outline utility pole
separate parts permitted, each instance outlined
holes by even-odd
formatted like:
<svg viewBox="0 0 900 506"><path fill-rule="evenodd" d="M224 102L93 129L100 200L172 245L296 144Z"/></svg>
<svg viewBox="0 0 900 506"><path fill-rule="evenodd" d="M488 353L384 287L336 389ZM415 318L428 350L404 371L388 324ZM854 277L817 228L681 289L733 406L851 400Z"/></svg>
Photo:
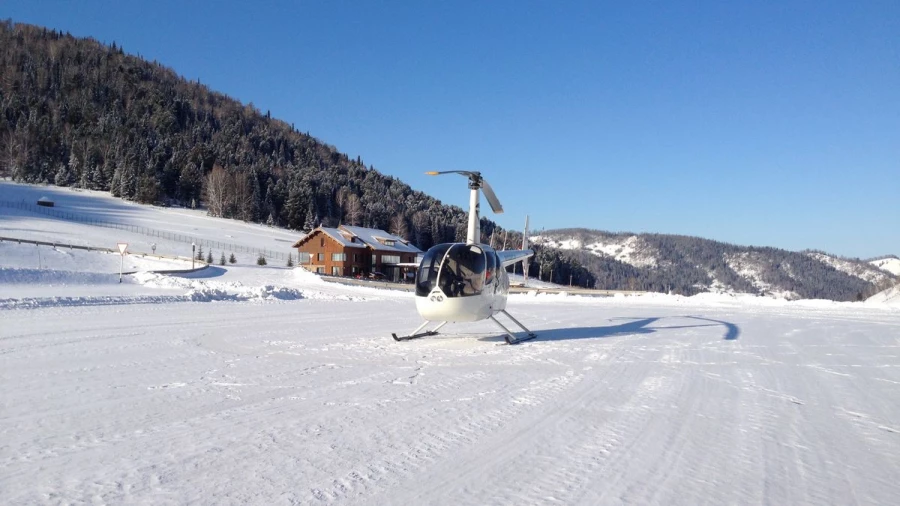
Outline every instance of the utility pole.
<svg viewBox="0 0 900 506"><path fill-rule="evenodd" d="M528 228L529 218L527 214L525 220L525 225L523 233L522 248L523 250L527 249L528 239L527 237L528 233ZM527 287L528 277L528 257L522 259L522 263L524 283Z"/></svg>
<svg viewBox="0 0 900 506"><path fill-rule="evenodd" d="M196 244L192 242L192 253L191 257L192 261L192 270L194 269L195 263L194 261L195 259Z"/></svg>

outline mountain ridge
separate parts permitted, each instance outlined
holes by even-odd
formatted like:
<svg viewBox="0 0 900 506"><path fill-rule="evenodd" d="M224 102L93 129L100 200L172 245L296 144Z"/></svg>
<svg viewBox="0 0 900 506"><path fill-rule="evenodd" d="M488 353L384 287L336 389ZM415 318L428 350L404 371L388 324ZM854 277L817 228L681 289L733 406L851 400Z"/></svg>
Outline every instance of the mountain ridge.
<svg viewBox="0 0 900 506"><path fill-rule="evenodd" d="M745 293L790 299L805 298L823 298L837 300L862 300L898 282L898 277L863 260L846 258L814 250L795 252L773 247L744 246L691 236L669 234L614 232L582 228L568 228L543 231L530 238L541 247L566 251L598 279L596 288L613 289L634 289L677 293L688 295L704 292Z"/></svg>

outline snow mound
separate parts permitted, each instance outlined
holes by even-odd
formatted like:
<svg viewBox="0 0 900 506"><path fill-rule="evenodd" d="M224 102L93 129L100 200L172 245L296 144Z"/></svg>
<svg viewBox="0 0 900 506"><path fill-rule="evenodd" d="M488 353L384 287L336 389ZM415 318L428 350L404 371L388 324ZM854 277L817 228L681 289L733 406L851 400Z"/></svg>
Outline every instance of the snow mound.
<svg viewBox="0 0 900 506"><path fill-rule="evenodd" d="M275 284L246 285L240 281L217 281L151 273L136 273L134 277L138 283L148 287L171 289L182 289L187 290L185 296L188 300L201 302L218 301L250 301L279 300L283 301L307 299L361 301L368 300L364 297L342 294L328 294L317 291L283 286ZM305 279L307 276L294 269L294 275ZM318 283L322 282L317 276L310 274Z"/></svg>

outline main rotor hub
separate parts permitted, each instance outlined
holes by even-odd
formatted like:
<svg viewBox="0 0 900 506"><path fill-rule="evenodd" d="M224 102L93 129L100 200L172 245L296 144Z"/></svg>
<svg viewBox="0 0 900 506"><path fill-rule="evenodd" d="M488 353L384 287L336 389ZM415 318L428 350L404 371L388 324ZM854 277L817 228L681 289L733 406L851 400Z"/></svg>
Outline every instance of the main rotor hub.
<svg viewBox="0 0 900 506"><path fill-rule="evenodd" d="M482 188L482 178L479 172L468 172L469 180L469 189L477 190Z"/></svg>

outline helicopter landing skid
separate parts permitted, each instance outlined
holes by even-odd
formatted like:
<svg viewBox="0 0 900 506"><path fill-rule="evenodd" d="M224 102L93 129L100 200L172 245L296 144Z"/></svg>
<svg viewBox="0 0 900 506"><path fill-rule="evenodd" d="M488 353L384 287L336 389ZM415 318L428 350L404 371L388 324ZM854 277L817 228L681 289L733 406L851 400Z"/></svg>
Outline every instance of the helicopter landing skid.
<svg viewBox="0 0 900 506"><path fill-rule="evenodd" d="M525 335L521 337L516 337L507 327L502 324L492 315L490 319L494 321L504 332L507 344L512 345L533 339L538 336L526 328L517 320L504 310L498 311L504 314L519 327L525 332Z"/></svg>
<svg viewBox="0 0 900 506"><path fill-rule="evenodd" d="M406 341L429 336L437 335L439 333L437 331L447 323L446 321L439 324L431 330L420 332L430 322L426 321L416 329L408 336L399 336L395 333L391 333L394 340L399 342Z"/></svg>

